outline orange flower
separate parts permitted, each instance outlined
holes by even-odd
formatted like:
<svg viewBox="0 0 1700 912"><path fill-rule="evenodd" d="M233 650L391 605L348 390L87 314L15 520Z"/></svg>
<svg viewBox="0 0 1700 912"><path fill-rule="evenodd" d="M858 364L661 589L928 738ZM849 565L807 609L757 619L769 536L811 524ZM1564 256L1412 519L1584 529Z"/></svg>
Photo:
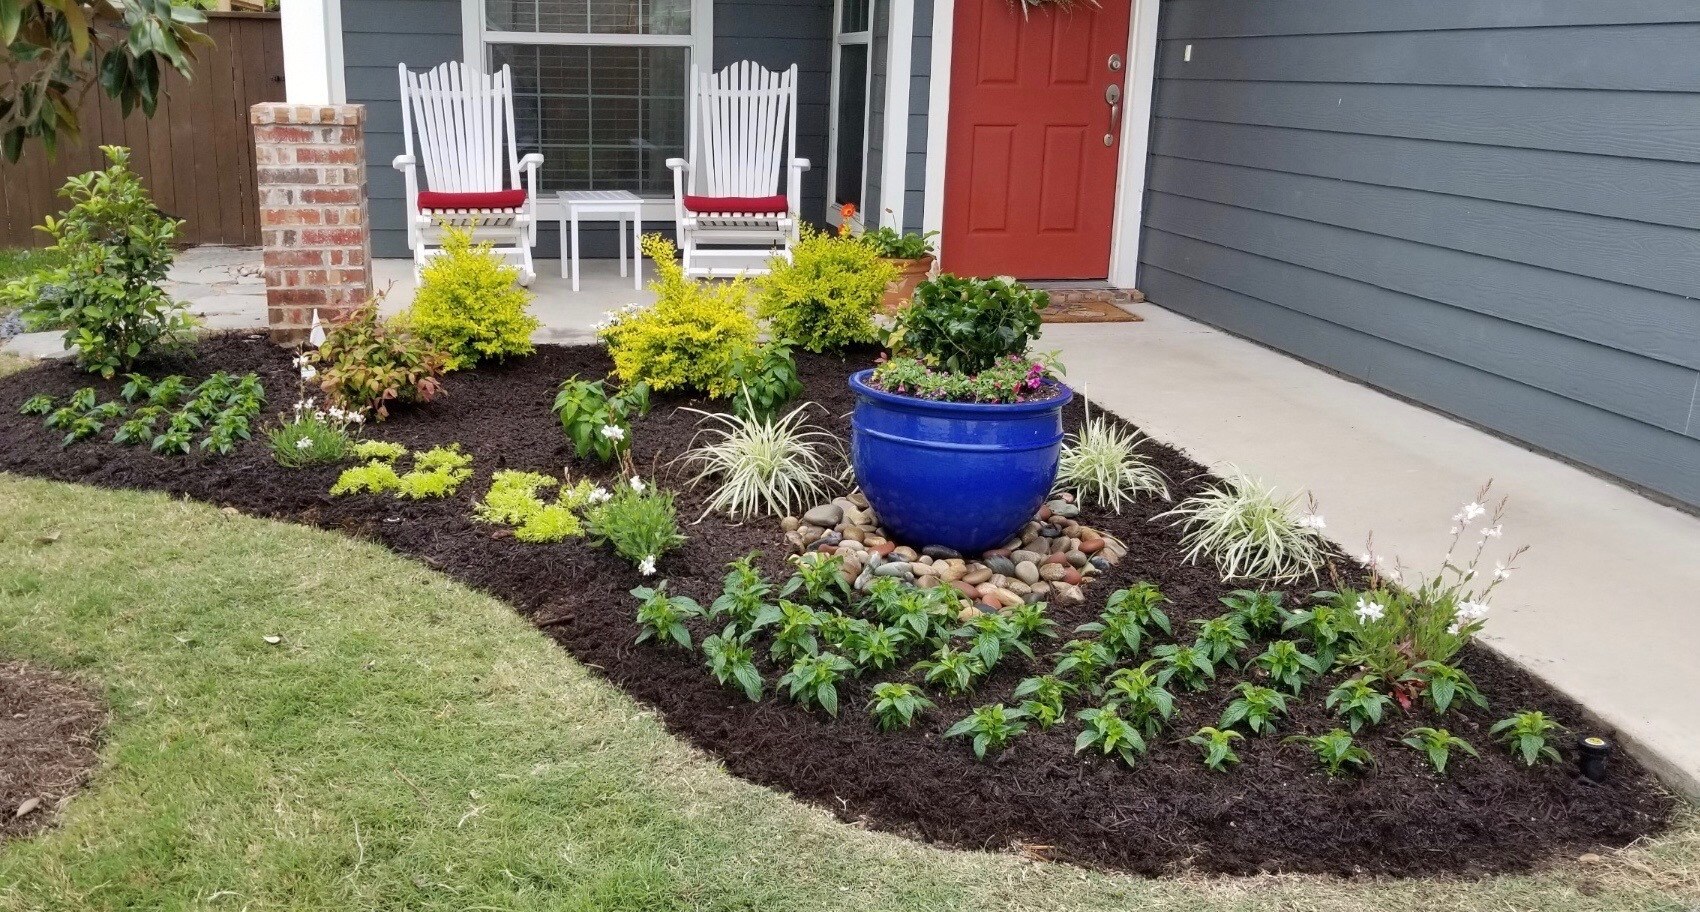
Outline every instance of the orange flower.
<svg viewBox="0 0 1700 912"><path fill-rule="evenodd" d="M857 208L856 204L847 202L842 205L840 209L841 221L839 227L839 232L840 236L844 236L848 235L851 229L852 222L857 212Z"/></svg>

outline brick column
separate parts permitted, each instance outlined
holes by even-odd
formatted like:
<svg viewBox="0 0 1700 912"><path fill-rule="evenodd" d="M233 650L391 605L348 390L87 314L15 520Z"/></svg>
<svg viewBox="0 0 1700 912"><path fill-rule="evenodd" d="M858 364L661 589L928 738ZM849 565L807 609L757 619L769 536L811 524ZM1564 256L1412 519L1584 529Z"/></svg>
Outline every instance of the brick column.
<svg viewBox="0 0 1700 912"><path fill-rule="evenodd" d="M269 326L273 340L286 345L304 340L315 309L325 322L339 320L371 297L370 230L366 193L364 109L362 105L317 106L268 103L252 106L250 117L254 135Z"/></svg>

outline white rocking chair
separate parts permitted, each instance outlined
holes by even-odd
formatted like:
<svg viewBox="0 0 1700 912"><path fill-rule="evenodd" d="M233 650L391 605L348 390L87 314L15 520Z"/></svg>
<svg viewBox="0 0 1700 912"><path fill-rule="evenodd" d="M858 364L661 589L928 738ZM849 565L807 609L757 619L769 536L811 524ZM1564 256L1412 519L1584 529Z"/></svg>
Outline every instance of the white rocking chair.
<svg viewBox="0 0 1700 912"><path fill-rule="evenodd" d="M666 161L674 173L676 233L686 275L701 277L764 273L768 256L790 256L790 247L798 239L802 172L811 166L807 159L796 157L797 65L776 73L750 61L741 61L712 74L692 70L687 154L694 159L672 158ZM788 171L784 195L778 191L781 169Z"/></svg>
<svg viewBox="0 0 1700 912"><path fill-rule="evenodd" d="M536 275L530 250L536 243L536 174L544 160L541 154L518 155L510 68L504 65L495 76L457 62L447 62L423 73L411 73L403 63L399 67L405 153L393 159L393 166L404 174L409 245L414 257L416 282L427 259L441 250L442 225L473 229L476 240L492 242L493 250L515 261L521 270L521 284L529 285ZM415 149L416 132L428 190L420 187Z"/></svg>

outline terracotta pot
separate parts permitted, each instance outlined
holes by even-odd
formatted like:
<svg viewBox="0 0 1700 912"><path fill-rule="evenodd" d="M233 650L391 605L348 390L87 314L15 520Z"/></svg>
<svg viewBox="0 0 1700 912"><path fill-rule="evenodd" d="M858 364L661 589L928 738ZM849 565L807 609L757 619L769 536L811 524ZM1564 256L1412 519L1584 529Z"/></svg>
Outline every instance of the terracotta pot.
<svg viewBox="0 0 1700 912"><path fill-rule="evenodd" d="M888 258L884 259L898 270L897 278L887 285L882 301L882 308L888 312L894 312L907 304L918 285L929 277L935 258L931 255L916 259L902 259Z"/></svg>

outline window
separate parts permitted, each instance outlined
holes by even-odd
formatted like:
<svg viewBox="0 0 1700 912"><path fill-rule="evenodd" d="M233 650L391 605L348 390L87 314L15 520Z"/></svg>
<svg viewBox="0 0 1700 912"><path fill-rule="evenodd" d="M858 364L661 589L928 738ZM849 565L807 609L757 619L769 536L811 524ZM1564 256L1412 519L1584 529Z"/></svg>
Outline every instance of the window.
<svg viewBox="0 0 1700 912"><path fill-rule="evenodd" d="M840 207L849 202L861 208L865 174L870 53L870 14L874 0L838 0L835 34L832 111L832 136L828 169L833 200L826 218L836 225L840 220Z"/></svg>
<svg viewBox="0 0 1700 912"><path fill-rule="evenodd" d="M685 156L689 76L693 60L711 61L708 0L465 0L482 5L481 51L491 71L510 65L514 80L516 129L523 149L538 149L546 159L539 178L542 190L624 190L648 197L671 197L673 180L665 159Z"/></svg>

